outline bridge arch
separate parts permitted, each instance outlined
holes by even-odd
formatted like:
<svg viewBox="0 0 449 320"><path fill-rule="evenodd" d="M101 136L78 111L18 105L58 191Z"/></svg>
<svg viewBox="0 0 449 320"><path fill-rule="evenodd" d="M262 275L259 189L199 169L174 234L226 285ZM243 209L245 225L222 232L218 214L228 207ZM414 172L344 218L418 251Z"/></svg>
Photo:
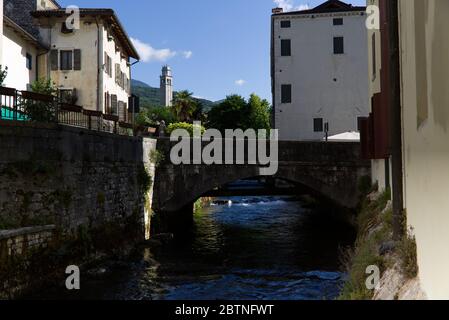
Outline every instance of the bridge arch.
<svg viewBox="0 0 449 320"><path fill-rule="evenodd" d="M285 142L279 142L279 153L278 172L272 177L283 179L305 187L312 193L325 197L342 207L355 208L359 200L358 183L360 177L370 175L370 163L361 159L360 152L360 145L356 143ZM153 209L157 212L176 212L191 204L197 199L209 191L235 181L261 176L261 168L257 165L174 165L166 160L156 171L153 199ZM170 149L170 143L166 141L158 142L158 149L166 155L165 159L169 159Z"/></svg>

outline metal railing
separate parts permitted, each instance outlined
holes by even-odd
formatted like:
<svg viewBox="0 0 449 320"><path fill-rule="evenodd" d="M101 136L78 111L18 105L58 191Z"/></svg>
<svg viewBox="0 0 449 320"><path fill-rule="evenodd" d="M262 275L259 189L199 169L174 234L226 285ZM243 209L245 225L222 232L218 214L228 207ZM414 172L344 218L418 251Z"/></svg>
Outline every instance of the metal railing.
<svg viewBox="0 0 449 320"><path fill-rule="evenodd" d="M100 111L96 111L85 109L81 106L74 105L63 102L55 96L26 91L15 90L14 88L0 87L0 105L1 107L0 120L23 121L28 121L54 123L91 130L113 133L123 135L149 135L152 131L145 127L134 126L133 124L119 121L119 116L109 114L105 114Z"/></svg>

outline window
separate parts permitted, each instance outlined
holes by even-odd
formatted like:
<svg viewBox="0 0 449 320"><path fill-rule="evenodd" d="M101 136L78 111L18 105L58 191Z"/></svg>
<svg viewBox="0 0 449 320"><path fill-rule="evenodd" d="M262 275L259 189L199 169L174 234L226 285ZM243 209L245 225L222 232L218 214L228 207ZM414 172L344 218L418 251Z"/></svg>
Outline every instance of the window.
<svg viewBox="0 0 449 320"><path fill-rule="evenodd" d="M324 127L323 118L316 118L312 121L314 121L314 132L322 132L324 131Z"/></svg>
<svg viewBox="0 0 449 320"><path fill-rule="evenodd" d="M32 70L33 65L32 62L33 59L31 54L27 53L26 56L26 65L27 69Z"/></svg>
<svg viewBox="0 0 449 320"><path fill-rule="evenodd" d="M343 18L334 18L333 20L333 24L334 26L338 26L343 25Z"/></svg>
<svg viewBox="0 0 449 320"><path fill-rule="evenodd" d="M104 67L106 74L110 75L108 76L111 77L112 77L112 60L110 56L105 53L105 67Z"/></svg>
<svg viewBox="0 0 449 320"><path fill-rule="evenodd" d="M357 117L357 131L360 132L362 128L363 124L363 120L364 121L368 118L364 117Z"/></svg>
<svg viewBox="0 0 449 320"><path fill-rule="evenodd" d="M344 54L344 38L342 37L334 37L334 54Z"/></svg>
<svg viewBox="0 0 449 320"><path fill-rule="evenodd" d="M292 86L289 84L285 84L281 86L281 103L285 104L293 102L292 101Z"/></svg>
<svg viewBox="0 0 449 320"><path fill-rule="evenodd" d="M72 70L73 68L73 52L71 51L61 50L60 53L60 70Z"/></svg>
<svg viewBox="0 0 449 320"><path fill-rule="evenodd" d="M287 39L283 39L285 40L281 40L281 56L291 56L291 40Z"/></svg>
<svg viewBox="0 0 449 320"><path fill-rule="evenodd" d="M117 95L111 95L111 114L116 115L118 115L118 104Z"/></svg>
<svg viewBox="0 0 449 320"><path fill-rule="evenodd" d="M59 89L59 98L62 103L70 104L72 105L76 104L77 100L77 96L76 89Z"/></svg>
<svg viewBox="0 0 449 320"><path fill-rule="evenodd" d="M291 26L291 21L289 20L283 20L285 21L281 21L280 26L281 24L281 28L290 28Z"/></svg>

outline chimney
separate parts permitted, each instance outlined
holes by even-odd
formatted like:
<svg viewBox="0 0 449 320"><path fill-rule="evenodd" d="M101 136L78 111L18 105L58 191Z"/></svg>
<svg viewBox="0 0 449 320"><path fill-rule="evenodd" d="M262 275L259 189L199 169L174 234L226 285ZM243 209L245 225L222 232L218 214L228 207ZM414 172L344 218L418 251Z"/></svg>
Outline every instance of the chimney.
<svg viewBox="0 0 449 320"><path fill-rule="evenodd" d="M272 14L278 14L283 13L283 8L278 8L280 7L272 9Z"/></svg>

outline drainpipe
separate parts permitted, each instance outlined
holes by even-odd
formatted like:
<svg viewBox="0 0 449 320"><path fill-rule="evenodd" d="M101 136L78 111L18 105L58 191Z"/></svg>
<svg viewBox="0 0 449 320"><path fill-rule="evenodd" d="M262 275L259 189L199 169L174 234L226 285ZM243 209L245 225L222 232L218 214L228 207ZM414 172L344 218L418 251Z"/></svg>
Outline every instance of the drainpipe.
<svg viewBox="0 0 449 320"><path fill-rule="evenodd" d="M392 166L392 191L393 213L393 224L394 240L399 241L404 234L404 214L403 191L402 133L401 98L400 71L399 31L399 19L398 0L389 0L387 3L387 14L389 25L389 42L390 50L389 55L391 68L389 78L391 85L390 109L391 131L391 144Z"/></svg>
<svg viewBox="0 0 449 320"><path fill-rule="evenodd" d="M102 39L100 26L98 22L98 18L95 19L95 20L97 27L97 67L98 65L97 74L97 104L96 108L98 112L103 110L100 110L100 100L102 96L102 77L103 73L101 60L103 55L101 51L102 45L101 39Z"/></svg>
<svg viewBox="0 0 449 320"><path fill-rule="evenodd" d="M130 71L130 80L129 78L130 84L129 83L130 89L130 97L132 97L132 88L131 84L132 78L132 72L131 74L132 68L133 66L140 62L140 60L138 60L136 61L130 65L129 69ZM132 108L132 120L133 132L135 132L135 99L132 99L133 103Z"/></svg>

